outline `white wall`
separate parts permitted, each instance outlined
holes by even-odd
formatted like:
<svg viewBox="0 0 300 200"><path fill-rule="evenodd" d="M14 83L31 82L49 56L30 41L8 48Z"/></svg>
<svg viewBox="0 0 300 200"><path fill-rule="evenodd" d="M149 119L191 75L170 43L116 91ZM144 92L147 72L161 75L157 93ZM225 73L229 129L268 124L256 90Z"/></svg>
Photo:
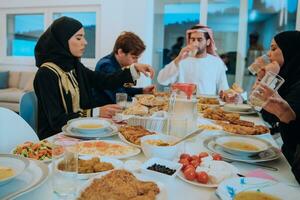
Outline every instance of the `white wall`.
<svg viewBox="0 0 300 200"><path fill-rule="evenodd" d="M80 6L91 5L100 7L100 33L98 37L100 36L100 48L97 59L93 62L84 63L92 67L94 67L96 61L100 58L106 55L112 51L115 40L122 31L131 31L140 36L147 46L146 50L139 61L150 65L152 63L153 39L153 20L154 16L153 5L153 0L84 0L86 1L78 0L67 1L53 0L44 1L34 0L0 0L0 16L3 20L4 15L1 15L1 10L9 8L17 9L27 7L34 8L38 7L61 6ZM24 70L28 71L35 70L33 59L31 59L31 62L27 60L14 63L12 58L8 63L0 59L0 70L6 69L11 70ZM138 81L138 85L141 86L148 85L151 81L146 78L141 78L143 79ZM2 40L5 40L4 36L2 33L0 36Z"/></svg>

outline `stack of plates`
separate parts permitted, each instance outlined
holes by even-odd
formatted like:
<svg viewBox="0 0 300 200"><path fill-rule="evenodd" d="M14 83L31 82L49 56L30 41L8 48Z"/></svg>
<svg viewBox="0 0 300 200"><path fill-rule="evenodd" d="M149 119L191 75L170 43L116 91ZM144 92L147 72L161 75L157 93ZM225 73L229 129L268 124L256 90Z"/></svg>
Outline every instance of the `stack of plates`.
<svg viewBox="0 0 300 200"><path fill-rule="evenodd" d="M99 118L78 118L68 121L68 123L64 126L63 126L62 130L66 136L82 139L94 139L108 137L115 135L118 133L118 128L110 122L108 120Z"/></svg>
<svg viewBox="0 0 300 200"><path fill-rule="evenodd" d="M217 153L221 155L223 158L235 161L246 162L250 163L261 162L269 161L274 160L280 157L280 150L274 147L268 142L262 139L256 138L254 139L257 139L257 144L262 145L262 146L261 150L255 151L243 151L235 149L231 149L221 144L221 143L225 141L226 138L227 141L227 137L235 137L235 136L221 135L220 136L216 136L210 137L204 140L203 142L203 146L213 153ZM244 140L251 140L251 142L253 142L251 137L243 136L237 136L238 137L247 138ZM218 141L218 138L222 138L220 139ZM223 136L225 139L222 139Z"/></svg>

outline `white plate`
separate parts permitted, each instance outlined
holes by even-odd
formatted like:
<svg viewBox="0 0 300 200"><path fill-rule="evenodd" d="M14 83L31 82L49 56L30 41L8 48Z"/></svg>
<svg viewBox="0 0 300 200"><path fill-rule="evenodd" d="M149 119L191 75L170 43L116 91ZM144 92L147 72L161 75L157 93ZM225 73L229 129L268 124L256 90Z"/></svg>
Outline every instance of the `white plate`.
<svg viewBox="0 0 300 200"><path fill-rule="evenodd" d="M223 150L229 153L240 156L250 156L255 155L259 153L267 150L267 149L272 147L272 145L268 142L267 141L256 137L246 136L229 135L227 136L221 136L216 138L215 140L216 144L217 144L223 148ZM247 150L243 150L230 147L223 145L227 142L242 142L246 144L253 145L259 149L257 150L251 150L253 151Z"/></svg>
<svg viewBox="0 0 300 200"><path fill-rule="evenodd" d="M207 138L203 142L203 146L213 153L217 153L221 155L223 158L235 161L246 162L250 163L263 162L274 160L279 158L281 154L280 150L274 147L270 148L266 151L262 152L257 155L249 157L247 156L239 156L228 153L224 151L223 150L220 146L216 144L214 140L220 136L215 136Z"/></svg>
<svg viewBox="0 0 300 200"><path fill-rule="evenodd" d="M242 115L249 115L256 114L258 113L254 110L244 111L235 111L229 110L225 108L223 108L224 111L230 113L236 113Z"/></svg>
<svg viewBox="0 0 300 200"><path fill-rule="evenodd" d="M183 172L180 170L177 175L178 175L179 178L188 183L194 185L201 187L205 187L214 188L218 187L219 184L212 183L208 182L207 184L200 183L195 180L196 181L190 181L185 178ZM231 171L233 175L232 177L237 177L237 175L239 172L239 170L234 166L224 161L221 161L227 164L225 164L226 166L226 170L230 170ZM220 162L218 161L210 161L213 162Z"/></svg>
<svg viewBox="0 0 300 200"><path fill-rule="evenodd" d="M66 125L62 127L62 130L66 136L81 139L96 139L100 138L109 137L116 135L118 132L118 128L116 126L112 125L110 126L111 130L112 131L97 133L87 134L83 134L79 132L78 132L71 127L67 125Z"/></svg>
<svg viewBox="0 0 300 200"><path fill-rule="evenodd" d="M118 135L121 141L122 141L128 144L129 145L130 145L137 148L141 148L141 145L137 145L133 143L132 143L129 141L119 132Z"/></svg>
<svg viewBox="0 0 300 200"><path fill-rule="evenodd" d="M234 111L234 112L238 111L239 112L246 112L253 111L252 107L250 105L246 104L225 104L224 106L224 110Z"/></svg>
<svg viewBox="0 0 300 200"><path fill-rule="evenodd" d="M156 197L156 200L168 200L168 195L167 190L165 186L165 185L158 181L157 181L150 177L143 175L144 174L133 173L135 177L139 180L144 181L150 181L154 182L158 185L160 192ZM85 189L86 188L92 183L94 179L99 178L100 178L106 174L108 173L106 173L95 177L96 178L91 179L79 189L79 193L77 197L78 198L80 197L80 193L84 191Z"/></svg>
<svg viewBox="0 0 300 200"><path fill-rule="evenodd" d="M109 140L93 140L89 141L83 141L78 144L80 144L92 142L105 142L111 144L116 144L131 148L129 152L122 153L121 151L119 155L112 155L106 154L100 151L97 152L96 148L90 148L91 152L92 153L86 153L81 151L81 148L79 151L79 155L88 155L99 156L103 156L118 159L122 159L131 157L136 155L140 153L141 151L139 148L133 147L126 144L122 142Z"/></svg>
<svg viewBox="0 0 300 200"><path fill-rule="evenodd" d="M46 158L43 160L38 160L31 158L25 157L21 155L15 154L14 151L16 148L13 148L10 152L10 154L17 155L15 156L20 156L30 160L42 162L47 164L51 162L52 161L52 157L51 159L47 158ZM40 143L38 142L33 142L36 143Z"/></svg>
<svg viewBox="0 0 300 200"><path fill-rule="evenodd" d="M114 169L122 169L123 167L123 162L119 160L107 157L100 157L99 155L101 162L105 162L110 163L113 165ZM80 179L88 179L92 177L94 177L101 174L106 173L113 170L107 170L107 171L92 173L78 173L77 178ZM96 156L83 155L78 157L80 158L78 159L87 160L88 160ZM62 159L61 159L56 163L58 164ZM56 167L57 169L57 166Z"/></svg>
<svg viewBox="0 0 300 200"><path fill-rule="evenodd" d="M270 180L258 178L249 177L246 177L242 178L235 178L224 180L219 186L216 191L216 193L219 197L220 199L225 200L233 200L235 195L240 192L243 191L255 191L259 190L260 191L277 197L281 199L290 200L294 200L299 199L300 192L298 187L292 187L282 183Z"/></svg>
<svg viewBox="0 0 300 200"><path fill-rule="evenodd" d="M0 186L6 184L13 179L18 176L28 167L29 163L28 159L22 158L24 157L8 154L0 154L0 166L3 167L7 167L12 169L13 171L13 175L4 179L0 180Z"/></svg>
<svg viewBox="0 0 300 200"><path fill-rule="evenodd" d="M67 125L76 131L82 134L100 134L100 133L104 134L108 132L109 132L110 126L111 124L107 120L99 118L94 117L87 117L85 118L78 118L70 120L67 123ZM90 124L101 125L101 128L83 128L79 126L83 125L85 124Z"/></svg>
<svg viewBox="0 0 300 200"><path fill-rule="evenodd" d="M21 195L33 190L38 187L46 181L49 175L49 171L47 165L41 162L37 161L29 160L30 162L29 166L26 169L23 173L11 181L7 184L0 187L0 198L1 200L14 199L17 197L21 196Z"/></svg>

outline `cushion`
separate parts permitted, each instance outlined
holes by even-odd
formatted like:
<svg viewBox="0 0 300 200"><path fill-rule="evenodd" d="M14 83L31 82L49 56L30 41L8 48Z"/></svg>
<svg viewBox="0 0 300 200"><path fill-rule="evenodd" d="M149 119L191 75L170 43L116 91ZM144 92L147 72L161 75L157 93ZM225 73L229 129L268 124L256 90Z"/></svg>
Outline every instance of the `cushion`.
<svg viewBox="0 0 300 200"><path fill-rule="evenodd" d="M14 102L18 103L19 102L21 98L24 93L23 91L17 88L10 88L6 89L1 89L0 92L0 101L3 102Z"/></svg>
<svg viewBox="0 0 300 200"><path fill-rule="evenodd" d="M0 89L8 88L8 84L9 72L7 71L0 71Z"/></svg>
<svg viewBox="0 0 300 200"><path fill-rule="evenodd" d="M31 76L31 77L27 82L23 88L24 91L33 91L34 90L33 87L33 83L35 76Z"/></svg>
<svg viewBox="0 0 300 200"><path fill-rule="evenodd" d="M32 84L35 74L35 72L21 72L19 83L18 88L23 89L26 87L28 82L32 82L30 83Z"/></svg>
<svg viewBox="0 0 300 200"><path fill-rule="evenodd" d="M20 76L20 72L12 71L10 71L9 74L9 78L8 87L11 88L18 88Z"/></svg>
<svg viewBox="0 0 300 200"><path fill-rule="evenodd" d="M0 107L4 107L14 111L17 112L19 112L19 103L12 102L14 103L8 102L0 102Z"/></svg>

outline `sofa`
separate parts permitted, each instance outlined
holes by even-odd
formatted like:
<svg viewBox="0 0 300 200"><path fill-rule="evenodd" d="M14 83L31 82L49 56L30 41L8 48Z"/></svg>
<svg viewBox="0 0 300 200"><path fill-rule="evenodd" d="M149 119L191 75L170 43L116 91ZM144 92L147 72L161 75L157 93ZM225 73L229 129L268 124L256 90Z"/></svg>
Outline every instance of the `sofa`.
<svg viewBox="0 0 300 200"><path fill-rule="evenodd" d="M19 112L19 104L21 100L23 94L27 92L28 91L32 91L33 89L33 81L35 76L35 72L23 71L8 71L10 72L6 72L6 79L2 77L2 82L4 81L6 82L6 86L2 86L0 90L0 107L4 107L12 110L16 112Z"/></svg>

